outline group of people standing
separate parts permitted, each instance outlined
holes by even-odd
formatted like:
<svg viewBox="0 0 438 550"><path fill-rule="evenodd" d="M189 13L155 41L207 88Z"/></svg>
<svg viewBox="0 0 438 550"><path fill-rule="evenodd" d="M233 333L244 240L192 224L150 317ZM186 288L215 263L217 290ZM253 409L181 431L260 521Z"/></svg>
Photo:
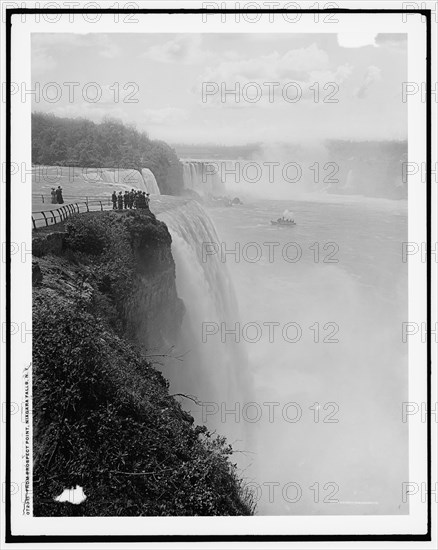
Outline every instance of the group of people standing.
<svg viewBox="0 0 438 550"><path fill-rule="evenodd" d="M149 209L149 201L150 203L149 193L144 192L137 190L131 189L131 191L125 191L123 195L122 190L118 194L114 191L111 198L112 198L113 208L114 210L118 209L119 210L136 208L139 209Z"/></svg>
<svg viewBox="0 0 438 550"><path fill-rule="evenodd" d="M54 204L63 204L64 200L62 194L62 189L59 185L57 189L54 188L54 186L51 190L51 203Z"/></svg>

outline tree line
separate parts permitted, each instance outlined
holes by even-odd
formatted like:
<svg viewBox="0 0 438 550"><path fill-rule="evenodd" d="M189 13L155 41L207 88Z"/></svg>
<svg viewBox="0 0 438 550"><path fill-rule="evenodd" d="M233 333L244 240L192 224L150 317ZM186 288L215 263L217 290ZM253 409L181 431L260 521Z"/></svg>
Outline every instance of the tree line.
<svg viewBox="0 0 438 550"><path fill-rule="evenodd" d="M55 115L35 112L32 116L32 163L36 165L71 166L98 168L112 168L135 169L149 168L153 172L161 192L165 194L179 194L183 187L183 171L182 166L175 152L167 143L157 140L151 140L145 132L141 132L131 125L127 125L116 119L106 118L99 124L83 118L62 118Z"/></svg>

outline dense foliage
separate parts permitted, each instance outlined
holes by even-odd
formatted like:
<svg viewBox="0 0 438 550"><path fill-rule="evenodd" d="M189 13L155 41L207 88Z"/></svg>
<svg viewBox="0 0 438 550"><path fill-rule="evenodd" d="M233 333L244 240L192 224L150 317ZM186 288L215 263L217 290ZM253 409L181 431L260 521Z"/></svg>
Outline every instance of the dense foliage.
<svg viewBox="0 0 438 550"><path fill-rule="evenodd" d="M164 142L150 139L147 134L117 120L108 118L98 124L86 119L78 118L61 118L50 114L32 113L32 163L36 164L104 168L117 168L136 169L149 168L154 174L161 192L165 194L179 194L182 190L183 185L182 166L174 150Z"/></svg>
<svg viewBox="0 0 438 550"><path fill-rule="evenodd" d="M122 216L113 211L74 216L67 224L63 248L58 254L38 257L41 275L33 288L33 334L34 514L38 516L247 515L254 512L254 497L245 487L231 458L232 450L225 440L208 432L206 428L195 426L192 418L168 392L168 383L127 334L120 305L126 301L135 278L135 271L141 262L139 251L146 249L150 264L154 256L162 257L164 248L170 248L170 236L165 225L144 212L130 212ZM82 504L58 503L53 499L64 491L77 485L82 487L87 498Z"/></svg>
<svg viewBox="0 0 438 550"><path fill-rule="evenodd" d="M191 418L168 393L166 381L129 345L106 328L102 319L83 302L67 309L57 299L50 302L39 298L35 302L34 329L34 379L35 457L34 514L39 515L245 515L252 513L252 504L236 474L235 468L228 459L232 452L223 439L212 437L204 427L194 427ZM53 498L75 485L82 486L87 499L80 505L56 503Z"/></svg>

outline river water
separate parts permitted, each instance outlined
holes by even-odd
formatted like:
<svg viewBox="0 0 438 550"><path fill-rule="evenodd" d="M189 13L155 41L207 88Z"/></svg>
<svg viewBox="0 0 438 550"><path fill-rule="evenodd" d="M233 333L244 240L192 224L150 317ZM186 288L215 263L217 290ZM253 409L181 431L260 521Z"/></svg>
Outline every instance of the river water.
<svg viewBox="0 0 438 550"><path fill-rule="evenodd" d="M408 479L408 433L401 417L402 402L407 400L407 345L401 342L401 325L407 318L407 264L401 261L402 242L407 240L407 202L322 195L311 200L288 201L258 200L231 208L221 207L208 209L218 232L219 242L206 248L205 261L218 260L224 263L233 282L239 311L236 325L208 327L210 340L216 339L225 348L238 337L248 356L248 370L244 377L251 402L219 403L219 412L212 411L223 433L232 432L233 424L243 424L248 435L242 443L247 461L243 474L257 493L259 514L406 514L406 505L401 502L401 484ZM293 210L297 224L293 227L274 227L269 220L279 218L285 209Z"/></svg>

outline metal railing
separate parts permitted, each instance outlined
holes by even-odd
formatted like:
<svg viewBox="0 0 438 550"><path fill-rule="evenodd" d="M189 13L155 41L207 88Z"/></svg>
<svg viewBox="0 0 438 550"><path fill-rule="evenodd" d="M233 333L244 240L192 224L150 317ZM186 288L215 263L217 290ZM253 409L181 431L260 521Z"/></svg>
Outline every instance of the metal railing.
<svg viewBox="0 0 438 550"><path fill-rule="evenodd" d="M53 209L41 211L32 211L32 220L33 228L47 227L64 221L75 214L93 211L100 211L112 209L112 205L110 201L94 199L83 202L68 203L58 207L54 207Z"/></svg>
<svg viewBox="0 0 438 550"><path fill-rule="evenodd" d="M90 195L86 196L70 195L63 195L64 201L73 202L73 201L86 202L92 202L96 200L100 200L104 202L108 201L108 205L110 203L111 199L110 195L102 197L102 195ZM42 204L51 204L52 197L50 195L46 195L39 193L32 193L32 200L35 204L39 200ZM58 203L53 203L55 208Z"/></svg>

